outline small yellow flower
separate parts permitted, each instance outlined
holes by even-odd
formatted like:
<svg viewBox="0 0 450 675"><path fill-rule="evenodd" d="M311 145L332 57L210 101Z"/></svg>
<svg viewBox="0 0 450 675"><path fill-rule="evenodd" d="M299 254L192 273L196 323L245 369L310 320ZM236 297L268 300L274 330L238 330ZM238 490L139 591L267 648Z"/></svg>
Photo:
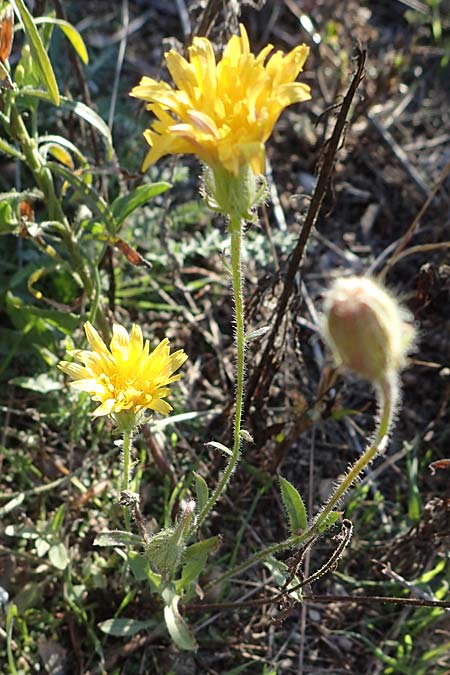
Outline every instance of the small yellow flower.
<svg viewBox="0 0 450 675"><path fill-rule="evenodd" d="M310 99L310 86L294 81L302 70L309 51L306 45L297 46L287 54L277 51L263 64L274 46L268 45L256 56L250 52L249 40L245 28L241 25L241 35L231 37L218 64L211 44L207 38L195 38L189 51L189 62L172 49L165 55L167 66L177 88L144 76L139 85L132 89L131 95L149 102L148 108L158 119L143 133L151 148L142 167L144 171L163 156L169 154L194 154L212 167L221 166L236 177L243 166L249 164L256 175L264 173L265 157L264 145L270 136L277 120L284 108L292 104Z"/></svg>
<svg viewBox="0 0 450 675"><path fill-rule="evenodd" d="M69 353L79 363L61 362L58 367L75 381L70 383L72 387L90 394L93 399L102 403L92 414L96 417L124 411L136 413L146 408L167 415L173 409L163 398L169 395L170 391L168 385L181 378L181 374L174 374L186 360L187 356L182 349L170 354L169 340L164 338L150 354L148 340L144 342L141 328L137 325L133 325L130 335L122 325L113 325L113 334L109 350L97 331L90 323L86 322L84 327L91 350L74 350Z"/></svg>

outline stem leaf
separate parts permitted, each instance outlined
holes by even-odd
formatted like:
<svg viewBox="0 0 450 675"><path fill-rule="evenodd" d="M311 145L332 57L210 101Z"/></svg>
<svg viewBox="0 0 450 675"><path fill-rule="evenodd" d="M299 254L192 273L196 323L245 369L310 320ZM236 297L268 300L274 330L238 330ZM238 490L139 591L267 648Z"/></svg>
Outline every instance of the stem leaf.
<svg viewBox="0 0 450 675"><path fill-rule="evenodd" d="M62 31L70 42L84 64L88 64L89 60L87 49L82 37L76 28L67 21L53 17L40 17L34 19L34 24L40 24L44 23L58 26Z"/></svg>
<svg viewBox="0 0 450 675"><path fill-rule="evenodd" d="M289 521L290 527L291 535L297 534L299 530L306 530L307 526L307 512L303 501L297 489L288 481L280 475L279 480L280 489L282 498Z"/></svg>
<svg viewBox="0 0 450 675"><path fill-rule="evenodd" d="M68 109L78 116L83 119L96 129L106 142L107 150L107 159L110 160L112 156L113 149L113 145L111 133L105 121L93 110L85 104L79 101L74 101L65 97L61 97L61 103L63 107Z"/></svg>
<svg viewBox="0 0 450 675"><path fill-rule="evenodd" d="M208 500L209 496L209 492L207 484L204 478L198 473L194 472L195 487L196 493L196 499L198 508L201 513Z"/></svg>
<svg viewBox="0 0 450 675"><path fill-rule="evenodd" d="M216 449L221 451L224 455L231 457L233 454L231 450L226 446L223 444L219 442L213 441L212 441L205 443L206 446L210 446Z"/></svg>
<svg viewBox="0 0 450 675"><path fill-rule="evenodd" d="M139 186L129 194L116 198L111 205L111 209L118 226L136 209L143 205L151 199L169 189L172 186L166 182L163 181Z"/></svg>
<svg viewBox="0 0 450 675"><path fill-rule="evenodd" d="M142 546L142 541L140 537L126 531L116 530L106 531L99 534L94 541L94 545L101 546Z"/></svg>
<svg viewBox="0 0 450 675"><path fill-rule="evenodd" d="M23 0L10 0L12 6L22 23L29 42L32 55L38 64L41 75L51 100L58 107L60 103L60 97L58 87L53 69L49 58L35 24L34 19L25 4Z"/></svg>
<svg viewBox="0 0 450 675"><path fill-rule="evenodd" d="M324 520L319 527L318 530L319 533L323 533L334 525L342 516L344 512L342 511L331 511Z"/></svg>

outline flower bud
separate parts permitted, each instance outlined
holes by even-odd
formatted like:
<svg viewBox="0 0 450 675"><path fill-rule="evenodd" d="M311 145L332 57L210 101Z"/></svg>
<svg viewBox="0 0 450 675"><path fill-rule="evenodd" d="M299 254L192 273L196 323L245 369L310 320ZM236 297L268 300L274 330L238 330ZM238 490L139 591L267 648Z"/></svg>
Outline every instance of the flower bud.
<svg viewBox="0 0 450 675"><path fill-rule="evenodd" d="M146 546L146 556L152 567L155 571L164 575L169 575L177 568L182 556L184 548L184 541L178 541L173 528L166 528L154 535Z"/></svg>
<svg viewBox="0 0 450 675"><path fill-rule="evenodd" d="M353 277L337 279L325 296L324 303L325 320L324 325L324 336L334 355L336 362L372 382L380 382L390 373L398 371L404 365L406 356L414 337L414 329L407 321L409 314L381 284L368 277Z"/></svg>
<svg viewBox="0 0 450 675"><path fill-rule="evenodd" d="M195 509L196 505L195 501L191 500L185 506L175 528L166 528L155 534L147 544L146 549L147 558L152 566L157 572L169 577L175 572L181 560L185 547L185 541L189 534L190 528L195 520Z"/></svg>
<svg viewBox="0 0 450 675"><path fill-rule="evenodd" d="M229 217L246 220L252 223L255 219L255 210L265 199L267 195L266 183L263 176L256 176L249 165L243 165L240 169L238 175L234 175L219 165L212 167L205 165L204 169L202 193L209 207Z"/></svg>

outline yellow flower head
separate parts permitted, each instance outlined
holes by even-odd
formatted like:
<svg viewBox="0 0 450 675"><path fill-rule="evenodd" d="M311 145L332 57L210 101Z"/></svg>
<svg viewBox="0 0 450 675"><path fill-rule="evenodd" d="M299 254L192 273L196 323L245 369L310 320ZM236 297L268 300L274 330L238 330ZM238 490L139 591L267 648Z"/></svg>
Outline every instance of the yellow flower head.
<svg viewBox="0 0 450 675"><path fill-rule="evenodd" d="M181 378L181 374L174 374L188 358L183 349L170 354L169 340L164 338L150 354L148 339L144 343L141 328L137 325L133 325L130 335L122 325L113 325L113 334L109 350L91 323L86 322L84 327L91 350L74 350L69 353L78 363L61 362L58 367L75 381L70 383L72 387L90 394L93 399L102 403L93 413L95 417L125 411L135 413L147 408L166 415L173 409L163 398L169 395L170 391L168 385Z"/></svg>
<svg viewBox="0 0 450 675"><path fill-rule="evenodd" d="M172 49L165 55L167 66L177 88L144 76L139 85L132 89L131 95L149 102L148 108L158 119L143 133L151 148L143 164L143 171L163 156L169 154L195 154L213 168L219 165L237 177L242 167L249 164L255 174L264 174L265 158L265 145L280 114L288 105L310 99L310 86L294 81L302 70L309 51L306 45L297 46L287 54L277 51L264 63L274 46L268 45L256 56L250 52L249 40L245 28L241 25L241 36L231 36L220 61L216 63L213 47L207 38L195 38L189 49L189 62Z"/></svg>

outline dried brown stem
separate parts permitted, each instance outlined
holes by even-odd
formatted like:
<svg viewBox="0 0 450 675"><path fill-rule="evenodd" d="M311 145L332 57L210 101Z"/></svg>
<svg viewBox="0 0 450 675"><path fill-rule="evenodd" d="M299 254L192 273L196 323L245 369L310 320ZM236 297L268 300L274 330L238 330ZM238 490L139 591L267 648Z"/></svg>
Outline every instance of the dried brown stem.
<svg viewBox="0 0 450 675"><path fill-rule="evenodd" d="M308 240L319 215L320 210L334 166L336 154L340 145L350 107L358 87L363 77L366 52L358 49L357 54L357 67L351 83L340 108L332 135L327 144L316 186L297 244L291 255L281 295L278 302L272 327L267 340L263 354L248 383L245 406L246 410L260 382L265 380L265 388L269 386L271 379L270 372L276 372L273 367L274 351L274 345L287 309L289 300L292 296L296 275L301 264Z"/></svg>

